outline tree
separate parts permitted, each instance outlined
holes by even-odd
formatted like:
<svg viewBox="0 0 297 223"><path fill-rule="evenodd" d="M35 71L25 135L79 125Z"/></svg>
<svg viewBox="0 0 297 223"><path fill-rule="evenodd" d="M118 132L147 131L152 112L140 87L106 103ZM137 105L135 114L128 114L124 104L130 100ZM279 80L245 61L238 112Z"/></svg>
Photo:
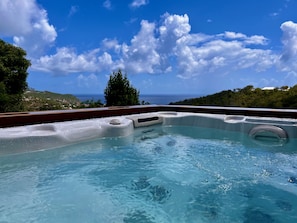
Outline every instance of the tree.
<svg viewBox="0 0 297 223"><path fill-rule="evenodd" d="M120 69L116 72L112 72L114 73L110 76L106 89L105 87L104 95L105 93L106 106L117 106L134 105L138 105L139 103L139 91L136 90L130 83L127 77L127 75L123 75Z"/></svg>
<svg viewBox="0 0 297 223"><path fill-rule="evenodd" d="M26 53L23 49L19 48L7 43L0 39L0 112L16 111L20 111L22 108L22 96L27 87L26 79L28 75L27 70L30 65L31 65L30 61L25 58Z"/></svg>
<svg viewBox="0 0 297 223"><path fill-rule="evenodd" d="M99 99L96 101L95 102L92 98L91 100L87 100L82 102L80 106L80 108L92 108L103 107L103 105L100 99Z"/></svg>

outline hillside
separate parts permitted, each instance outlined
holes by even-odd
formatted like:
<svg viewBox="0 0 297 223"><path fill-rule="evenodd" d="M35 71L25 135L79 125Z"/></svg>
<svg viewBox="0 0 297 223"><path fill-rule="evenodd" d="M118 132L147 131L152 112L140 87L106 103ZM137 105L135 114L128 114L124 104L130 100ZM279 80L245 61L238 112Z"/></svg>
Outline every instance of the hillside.
<svg viewBox="0 0 297 223"><path fill-rule="evenodd" d="M27 111L32 111L53 110L61 110L77 108L81 106L79 99L78 99L74 96L70 94L60 94L47 91L39 91L32 90L25 92L23 99L24 106L24 110Z"/></svg>
<svg viewBox="0 0 297 223"><path fill-rule="evenodd" d="M242 89L226 90L221 92L206 96L198 98L194 98L176 102L170 103L172 105L185 105L208 106L232 106L236 107L265 108L297 108L297 85L290 88L286 86L279 88L272 89L266 90L254 87L250 85Z"/></svg>

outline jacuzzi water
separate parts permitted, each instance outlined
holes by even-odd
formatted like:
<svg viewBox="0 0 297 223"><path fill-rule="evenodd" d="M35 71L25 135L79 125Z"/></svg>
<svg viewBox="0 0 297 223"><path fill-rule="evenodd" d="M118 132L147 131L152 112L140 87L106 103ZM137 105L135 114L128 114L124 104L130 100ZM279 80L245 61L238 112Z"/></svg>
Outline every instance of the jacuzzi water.
<svg viewBox="0 0 297 223"><path fill-rule="evenodd" d="M226 132L221 130L188 126L168 126L157 125L137 129L130 136L96 139L50 150L10 155L0 157L0 222L36 222L41 223L86 222L121 222L128 223L143 222L147 223L156 222L246 222L297 222L297 150L292 144L296 144L295 138L285 145L271 146L253 142L249 137L238 132Z"/></svg>

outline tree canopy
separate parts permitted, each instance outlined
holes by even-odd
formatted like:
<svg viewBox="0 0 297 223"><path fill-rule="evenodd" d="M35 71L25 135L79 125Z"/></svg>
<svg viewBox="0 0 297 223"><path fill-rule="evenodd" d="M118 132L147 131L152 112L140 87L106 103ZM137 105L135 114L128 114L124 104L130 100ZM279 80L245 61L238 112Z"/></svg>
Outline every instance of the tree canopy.
<svg viewBox="0 0 297 223"><path fill-rule="evenodd" d="M106 88L105 89L104 93L106 102L106 106L119 106L134 105L138 105L139 103L139 91L134 88L130 83L128 79L126 74L124 75L123 75L121 70L116 71L118 72L113 72L113 73L110 77Z"/></svg>
<svg viewBox="0 0 297 223"><path fill-rule="evenodd" d="M30 65L31 65L30 61L25 58L26 54L24 50L20 48L7 43L0 39L0 112L16 111L20 111L22 108L22 96L27 87L27 83L26 80L28 75L27 70Z"/></svg>
<svg viewBox="0 0 297 223"><path fill-rule="evenodd" d="M210 95L198 98L189 99L182 101L176 102L170 104L185 105L198 105L221 106L227 106L259 108L297 108L297 85L290 88L286 86L269 90L265 90L258 88L254 88L251 84L241 89L226 90Z"/></svg>

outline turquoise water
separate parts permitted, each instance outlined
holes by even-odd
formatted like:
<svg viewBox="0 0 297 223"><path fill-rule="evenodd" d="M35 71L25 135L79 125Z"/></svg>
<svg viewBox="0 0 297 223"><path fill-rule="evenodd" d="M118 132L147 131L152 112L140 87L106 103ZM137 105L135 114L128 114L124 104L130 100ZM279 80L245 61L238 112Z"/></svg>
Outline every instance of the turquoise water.
<svg viewBox="0 0 297 223"><path fill-rule="evenodd" d="M142 222L237 222L297 222L297 152L288 145L273 147L268 145L260 146L242 134L192 127L168 127L154 126L149 128L137 129L131 137L100 139L60 148L44 151L0 157L0 222L36 222L40 223L61 222L123 222L127 223Z"/></svg>

